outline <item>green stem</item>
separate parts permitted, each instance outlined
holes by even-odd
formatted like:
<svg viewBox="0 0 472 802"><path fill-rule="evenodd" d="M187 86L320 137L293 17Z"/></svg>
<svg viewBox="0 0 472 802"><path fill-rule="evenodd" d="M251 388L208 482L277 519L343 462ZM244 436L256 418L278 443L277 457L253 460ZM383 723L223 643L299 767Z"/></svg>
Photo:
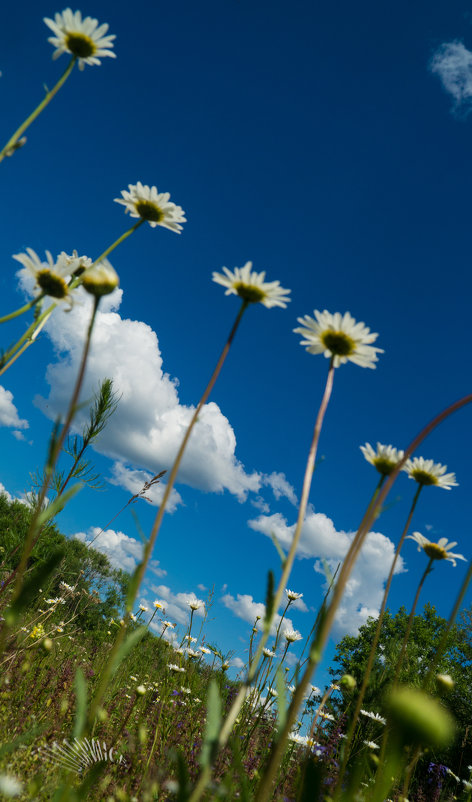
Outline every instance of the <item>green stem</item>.
<svg viewBox="0 0 472 802"><path fill-rule="evenodd" d="M132 226L126 231L116 240L94 261L92 266L96 265L104 259L120 244L136 230L146 221L144 219L140 219L137 223ZM70 286L76 286L75 282L74 284ZM77 283L81 282L79 280Z"/></svg>
<svg viewBox="0 0 472 802"><path fill-rule="evenodd" d="M73 56L63 74L53 88L47 93L42 101L19 127L8 141L4 147L0 152L0 162L4 159L15 146L21 136L24 132L32 123L49 103L68 78L77 60L77 56Z"/></svg>
<svg viewBox="0 0 472 802"><path fill-rule="evenodd" d="M363 681L359 692L355 708L346 739L343 745L344 753L339 775L336 799L338 799L341 792L343 779L347 764L350 749L355 729L359 716L372 669L374 659L379 639L388 597L393 577L401 549L410 526L414 511L423 485L419 484L413 499L412 503L401 537L397 546L388 577L380 610L378 618L375 632L366 667L364 671Z"/></svg>
<svg viewBox="0 0 472 802"><path fill-rule="evenodd" d="M407 625L396 667L393 683L394 689L398 684L401 670L404 660L407 644L410 634L413 622L413 620L420 594L425 580L427 576L432 570L432 566L434 558L430 557L425 570L420 580L412 607L408 620Z"/></svg>
<svg viewBox="0 0 472 802"><path fill-rule="evenodd" d="M19 316L30 309L38 303L44 296L43 292L26 304L19 308L13 312L2 317L0 317L0 324L6 322Z"/></svg>
<svg viewBox="0 0 472 802"><path fill-rule="evenodd" d="M334 360L331 359L324 392L317 416L307 461L303 483L297 522L291 546L287 556L277 590L274 597L273 606L274 613L278 610L284 589L291 571L304 522L321 429L326 411L332 391L334 375ZM218 739L218 748L221 749L226 743L228 739L245 698L247 689L251 684L256 674L261 655L270 634L270 623L269 621L262 634L254 659L249 667L246 679L242 684L224 723L220 731ZM211 775L211 766L207 766L203 770L188 802L197 802L204 792Z"/></svg>

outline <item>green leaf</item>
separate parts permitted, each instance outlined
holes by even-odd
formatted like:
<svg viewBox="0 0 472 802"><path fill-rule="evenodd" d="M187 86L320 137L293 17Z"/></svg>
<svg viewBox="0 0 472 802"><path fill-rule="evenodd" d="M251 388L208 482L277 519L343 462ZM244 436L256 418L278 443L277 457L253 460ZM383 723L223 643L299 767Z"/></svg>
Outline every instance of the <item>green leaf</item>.
<svg viewBox="0 0 472 802"><path fill-rule="evenodd" d="M218 742L218 738L221 726L221 700L218 685L215 679L212 679L209 686L207 702L207 714L205 732L200 759L200 763L204 768L210 766L216 754Z"/></svg>
<svg viewBox="0 0 472 802"><path fill-rule="evenodd" d="M190 795L188 768L184 757L180 749L176 754L177 773L178 783L177 802L187 802Z"/></svg>
<svg viewBox="0 0 472 802"><path fill-rule="evenodd" d="M73 736L75 738L80 738L82 735L86 719L87 709L87 684L82 669L78 666L75 677L76 713Z"/></svg>
<svg viewBox="0 0 472 802"><path fill-rule="evenodd" d="M18 597L6 612L5 617L8 626L12 626L15 622L20 614L24 611L39 594L39 590L46 582L64 557L65 553L65 549L57 549L49 556L47 560L36 567L24 584Z"/></svg>
<svg viewBox="0 0 472 802"><path fill-rule="evenodd" d="M142 626L131 633L120 647L114 660L111 670L112 675L115 673L121 663L132 649L135 647L147 632L147 627Z"/></svg>
<svg viewBox="0 0 472 802"><path fill-rule="evenodd" d="M268 574L267 582L266 603L265 608L264 627L267 631L270 627L274 610L274 575L272 571L269 571Z"/></svg>
<svg viewBox="0 0 472 802"><path fill-rule="evenodd" d="M37 521L37 529L39 529L59 512L61 511L71 498L77 494L82 489L83 485L82 483L78 483L52 501L40 514Z"/></svg>
<svg viewBox="0 0 472 802"><path fill-rule="evenodd" d="M276 549L281 561L282 569L285 567L286 560L286 556L282 549L276 536L275 533L271 532L270 535L272 541Z"/></svg>
<svg viewBox="0 0 472 802"><path fill-rule="evenodd" d="M127 613L133 612L132 609L140 582L139 577L140 572L141 564L138 564L133 573L130 579L127 591L126 598L126 604L125 608Z"/></svg>

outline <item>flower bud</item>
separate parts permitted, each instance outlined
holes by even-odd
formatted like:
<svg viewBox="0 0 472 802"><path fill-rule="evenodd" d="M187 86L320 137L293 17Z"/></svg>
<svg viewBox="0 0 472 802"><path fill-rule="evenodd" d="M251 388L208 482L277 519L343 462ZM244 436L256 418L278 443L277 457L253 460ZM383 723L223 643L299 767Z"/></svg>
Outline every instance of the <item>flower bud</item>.
<svg viewBox="0 0 472 802"><path fill-rule="evenodd" d="M440 704L437 700L420 690L408 687L400 687L391 691L387 701L390 722L403 741L408 744L421 744L428 746L442 748L448 746L453 739L455 730L455 723L451 715Z"/></svg>
<svg viewBox="0 0 472 802"><path fill-rule="evenodd" d="M82 284L85 290L96 297L100 297L110 293L119 285L119 277L109 261L105 259L101 262L84 271L82 278Z"/></svg>
<svg viewBox="0 0 472 802"><path fill-rule="evenodd" d="M350 691L354 690L357 684L356 680L351 674L346 674L340 679L339 684L343 691Z"/></svg>
<svg viewBox="0 0 472 802"><path fill-rule="evenodd" d="M439 691L450 692L454 687L455 683L452 677L448 674L436 674L436 680L437 686Z"/></svg>

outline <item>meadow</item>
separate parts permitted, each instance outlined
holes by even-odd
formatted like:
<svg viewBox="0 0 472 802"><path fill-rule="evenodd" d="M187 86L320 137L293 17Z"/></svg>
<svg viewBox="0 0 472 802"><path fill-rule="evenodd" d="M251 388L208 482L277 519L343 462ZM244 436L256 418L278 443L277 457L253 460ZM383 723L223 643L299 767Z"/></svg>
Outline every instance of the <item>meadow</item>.
<svg viewBox="0 0 472 802"><path fill-rule="evenodd" d="M79 364L64 416L53 425L44 468L32 476L31 492L19 500L0 494L0 664L0 792L6 798L50 800L177 800L222 799L345 802L436 802L472 798L472 746L469 735L472 704L472 613L463 605L472 567L457 590L446 620L429 604L420 612L420 596L432 570L453 570L469 557L456 552L457 543L441 538L435 542L413 528L414 509L424 488L454 490L457 477L444 466L417 454L429 434L472 400L471 394L453 402L426 425L404 450L380 443L362 446L363 456L371 466L377 483L346 555L332 575L326 565L327 591L306 639L285 620L304 593L290 589L290 579L307 512L321 433L335 384L335 375L349 361L356 369L374 369L383 352L376 344L378 335L348 313L315 311L298 319L297 333L310 358L326 359L326 379L313 425L293 536L287 548L272 535L280 570L265 572L266 595L264 613L253 621L247 661L235 680L229 678L231 656L207 639L207 619L213 600L189 602L186 626L167 618L164 604L156 599L152 609L138 600L189 441L199 422L249 307L287 309L291 291L251 265L214 272L211 279L239 302L234 322L204 391L189 419L173 464L150 479L127 501L127 507L161 483L164 491L150 532L141 532L142 556L131 574L114 568L97 547L62 536L58 516L84 485L94 489L101 483L89 460L95 440L103 433L121 401L112 377L103 376L79 434L73 422L83 407L81 392L94 345L93 335L105 298L117 289L120 279L107 257L143 225L185 235L186 212L155 186L136 181L114 199L134 222L94 260L75 251L42 258L31 248L16 254L25 303L0 317L3 332L17 319L27 322L21 335L1 352L0 376L8 384L8 370L35 344L52 317L80 304L89 314ZM345 636L338 644L327 687L312 685L357 560L400 472L405 472L417 488L398 539L378 618L369 618L356 636ZM55 57L66 56L69 62L60 78L0 150L0 161L21 158L27 132L63 87L73 70L100 66L100 59L115 56L108 26L68 9L46 20ZM393 615L387 607L390 587L406 538L424 554L424 572L412 584L416 594L412 606ZM304 641L297 661L287 659L294 644Z"/></svg>

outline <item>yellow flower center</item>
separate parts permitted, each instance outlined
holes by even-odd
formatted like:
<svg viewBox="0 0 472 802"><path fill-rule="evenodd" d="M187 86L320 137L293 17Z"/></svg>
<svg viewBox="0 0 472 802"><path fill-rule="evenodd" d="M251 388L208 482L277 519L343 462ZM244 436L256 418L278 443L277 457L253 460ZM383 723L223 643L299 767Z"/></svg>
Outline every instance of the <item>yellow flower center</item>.
<svg viewBox="0 0 472 802"><path fill-rule="evenodd" d="M68 292L68 287L66 281L59 275L48 269L41 269L36 276L36 280L38 285L46 295L56 298L61 299L67 296Z"/></svg>
<svg viewBox="0 0 472 802"><path fill-rule="evenodd" d="M391 461L384 457L378 457L373 460L374 467L383 475L390 475L395 467L397 463Z"/></svg>
<svg viewBox="0 0 472 802"><path fill-rule="evenodd" d="M427 543L423 548L428 557L437 560L446 559L448 556L448 552L442 547L435 543Z"/></svg>
<svg viewBox="0 0 472 802"><path fill-rule="evenodd" d="M93 40L87 35L80 33L68 33L65 42L67 49L74 55L80 58L86 58L95 54L97 49Z"/></svg>
<svg viewBox="0 0 472 802"><path fill-rule="evenodd" d="M342 331L337 331L329 330L322 333L320 337L321 341L327 350L329 350L333 355L340 356L348 356L355 352L356 346L355 341Z"/></svg>
<svg viewBox="0 0 472 802"><path fill-rule="evenodd" d="M135 205L136 212L138 213L141 218L147 221L159 223L164 217L164 212L154 203L150 201L146 200L139 200Z"/></svg>
<svg viewBox="0 0 472 802"><path fill-rule="evenodd" d="M411 477L421 485L434 485L438 484L438 479L434 475L420 469L416 469L410 472Z"/></svg>
<svg viewBox="0 0 472 802"><path fill-rule="evenodd" d="M236 282L233 286L239 296L244 300L250 303L254 303L261 302L266 296L265 292L259 287L245 284L242 282Z"/></svg>

